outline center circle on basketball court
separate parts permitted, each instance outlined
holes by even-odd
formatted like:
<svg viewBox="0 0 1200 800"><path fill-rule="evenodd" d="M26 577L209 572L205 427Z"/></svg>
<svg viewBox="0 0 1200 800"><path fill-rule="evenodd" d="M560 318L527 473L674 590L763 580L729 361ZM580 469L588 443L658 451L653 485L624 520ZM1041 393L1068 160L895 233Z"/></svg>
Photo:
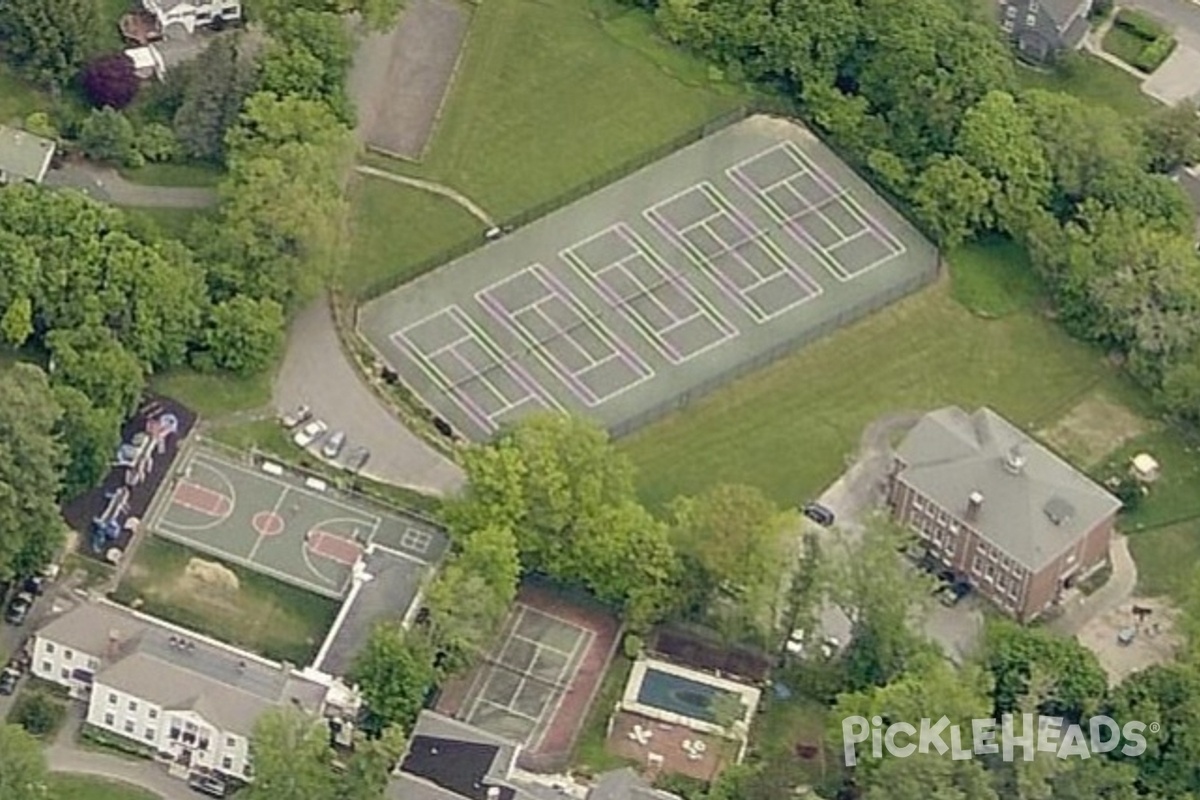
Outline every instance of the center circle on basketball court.
<svg viewBox="0 0 1200 800"><path fill-rule="evenodd" d="M253 528L259 535L268 537L278 535L282 533L285 527L285 523L283 517L278 513L271 511L262 511L257 513L252 517L251 524Z"/></svg>

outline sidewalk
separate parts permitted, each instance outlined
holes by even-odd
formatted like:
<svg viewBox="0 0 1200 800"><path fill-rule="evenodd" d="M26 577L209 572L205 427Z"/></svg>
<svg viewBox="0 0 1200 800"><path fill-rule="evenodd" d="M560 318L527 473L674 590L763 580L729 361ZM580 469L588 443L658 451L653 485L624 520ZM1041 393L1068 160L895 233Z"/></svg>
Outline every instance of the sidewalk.
<svg viewBox="0 0 1200 800"><path fill-rule="evenodd" d="M1136 587L1137 579L1137 569L1129 550L1127 537L1117 534L1113 538L1110 550L1112 569L1111 577L1103 586L1090 595L1079 599L1048 625L1050 629L1067 636L1074 636L1090 621L1117 608L1131 597Z"/></svg>
<svg viewBox="0 0 1200 800"><path fill-rule="evenodd" d="M53 772L80 773L122 781L140 787L156 794L165 800L195 800L196 796L185 783L168 776L164 768L154 762L126 760L117 756L65 747L57 743L44 751L49 768Z"/></svg>

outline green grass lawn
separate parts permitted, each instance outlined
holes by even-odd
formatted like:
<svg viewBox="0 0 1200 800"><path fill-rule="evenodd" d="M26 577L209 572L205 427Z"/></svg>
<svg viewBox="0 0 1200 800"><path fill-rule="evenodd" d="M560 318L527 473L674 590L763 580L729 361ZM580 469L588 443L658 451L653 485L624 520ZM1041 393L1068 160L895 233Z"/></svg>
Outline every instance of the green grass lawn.
<svg viewBox="0 0 1200 800"><path fill-rule="evenodd" d="M150 232L166 238L183 239L196 221L204 216L206 212L200 209L143 207L143 208L125 208L125 214L139 225L144 225Z"/></svg>
<svg viewBox="0 0 1200 800"><path fill-rule="evenodd" d="M656 507L680 493L696 493L717 482L742 482L759 486L777 502L789 505L817 494L845 469L867 424L885 414L902 410L926 410L954 402L970 409L986 403L1024 428L1035 430L1057 419L1083 396L1118 379L1098 352L1067 337L1058 325L1033 313L1013 313L1001 319L981 319L954 300L952 282L944 280L698 401L619 443L639 468L639 483L646 501ZM972 248L954 254L951 259L973 261L982 251ZM1015 306L1017 300L992 297L988 305Z"/></svg>
<svg viewBox="0 0 1200 800"><path fill-rule="evenodd" d="M351 193L352 213L352 235L349 255L341 279L344 290L354 295L381 281L398 283L416 277L416 268L449 246L472 239L482 243L483 224L458 205L447 198L382 179L358 176Z"/></svg>
<svg viewBox="0 0 1200 800"><path fill-rule="evenodd" d="M141 600L141 610L172 622L251 650L270 658L303 665L310 663L337 614L339 603L237 566L227 565L237 579L237 587L202 581L187 571L192 559L213 560L178 544L153 536L147 536L138 545L135 556L114 596L120 603L131 604Z"/></svg>
<svg viewBox="0 0 1200 800"><path fill-rule="evenodd" d="M498 218L508 217L580 185L744 102L744 94L719 81L709 82L707 65L658 40L646 12L609 5L593 7L583 0L493 0L476 6L462 64L425 164L405 170L446 182L471 197Z"/></svg>
<svg viewBox="0 0 1200 800"><path fill-rule="evenodd" d="M1141 92L1139 81L1119 68L1093 56L1080 54L1067 57L1059 67L1052 71L1044 71L1022 66L1017 73L1023 88L1036 88L1064 92L1073 95L1086 103L1107 105L1123 116L1136 119L1163 107L1157 101Z"/></svg>
<svg viewBox="0 0 1200 800"><path fill-rule="evenodd" d="M1129 537L1130 549L1138 568L1138 593L1147 596L1169 596L1179 603L1187 600L1198 577L1196 568L1200 563L1200 519L1150 530L1131 533Z"/></svg>
<svg viewBox="0 0 1200 800"><path fill-rule="evenodd" d="M0 124L20 123L31 113L39 110L48 111L51 105L49 98L19 76L6 64L0 62Z"/></svg>
<svg viewBox="0 0 1200 800"><path fill-rule="evenodd" d="M1139 56L1148 43L1143 39L1127 29L1114 25L1105 35L1102 42L1103 49L1131 66L1135 66Z"/></svg>
<svg viewBox="0 0 1200 800"><path fill-rule="evenodd" d="M1143 452L1151 454L1161 465L1161 477L1148 488L1148 492L1136 508L1121 517L1121 528L1132 534L1147 529L1165 526L1200 517L1200 453L1196 443L1179 430L1162 426L1132 440L1113 453L1096 477L1103 479L1111 475L1125 475L1133 456Z"/></svg>
<svg viewBox="0 0 1200 800"><path fill-rule="evenodd" d="M802 760L796 753L797 744L824 748L827 709L815 700L801 696L794 696L786 700L769 698L763 711L755 720L751 736L751 745L756 757L767 764L766 771L774 777L775 784L780 786L817 785L837 770L841 753L824 753L810 760Z"/></svg>
<svg viewBox="0 0 1200 800"><path fill-rule="evenodd" d="M158 186L197 187L201 188L214 187L219 183L225 173L219 168L212 165L197 163L148 163L138 168L120 168L120 174L129 181L145 185Z"/></svg>
<svg viewBox="0 0 1200 800"><path fill-rule="evenodd" d="M73 800L160 800L160 796L136 786L115 780L86 775L67 773L57 773L50 776L48 797L53 798L69 798Z"/></svg>
<svg viewBox="0 0 1200 800"><path fill-rule="evenodd" d="M956 301L977 315L986 318L999 318L1023 311L1030 311L1036 308L1043 293L1043 288L1034 272L1026 251L1018 244L1008 239L995 238L961 247L951 262L951 294Z"/></svg>
<svg viewBox="0 0 1200 800"><path fill-rule="evenodd" d="M201 373L184 369L153 375L150 380L150 389L178 400L207 418L214 419L241 411L253 410L267 406L270 402L272 374L268 372L244 378L225 373Z"/></svg>

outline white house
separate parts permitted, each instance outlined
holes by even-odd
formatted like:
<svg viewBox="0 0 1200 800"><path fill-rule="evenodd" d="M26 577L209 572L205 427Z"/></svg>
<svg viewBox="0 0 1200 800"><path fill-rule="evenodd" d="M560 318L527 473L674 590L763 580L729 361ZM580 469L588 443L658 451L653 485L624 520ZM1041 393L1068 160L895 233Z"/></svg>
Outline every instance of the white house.
<svg viewBox="0 0 1200 800"><path fill-rule="evenodd" d="M197 27L207 27L217 20L221 20L229 22L239 20L242 12L240 0L142 0L144 8L157 19L161 29L165 31L170 25L181 25L189 34L194 32Z"/></svg>
<svg viewBox="0 0 1200 800"><path fill-rule="evenodd" d="M290 703L314 714L323 714L331 686L316 676L298 674L288 665L267 660L106 601L79 604L44 626L34 637L32 670L37 676L67 687L72 696L88 701L87 723L153 748L162 760L169 760L183 774L214 771L243 780L251 778L248 743L255 722L264 711Z"/></svg>

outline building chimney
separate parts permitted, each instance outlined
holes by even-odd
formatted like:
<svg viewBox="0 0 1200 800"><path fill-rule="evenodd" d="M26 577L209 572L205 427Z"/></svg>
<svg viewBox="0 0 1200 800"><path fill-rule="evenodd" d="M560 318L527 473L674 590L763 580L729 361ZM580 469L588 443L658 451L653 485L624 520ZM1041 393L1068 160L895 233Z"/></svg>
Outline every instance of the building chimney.
<svg viewBox="0 0 1200 800"><path fill-rule="evenodd" d="M1005 458L1004 463L1005 470L1012 475L1018 475L1022 474L1026 461L1025 457L1021 451L1020 445L1014 445L1008 452Z"/></svg>
<svg viewBox="0 0 1200 800"><path fill-rule="evenodd" d="M115 658L119 655L119 651L121 639L121 635L118 629L114 628L109 630L107 645L107 655L110 660Z"/></svg>
<svg viewBox="0 0 1200 800"><path fill-rule="evenodd" d="M495 786L489 786L486 795L488 800L499 800L500 794L500 788Z"/></svg>
<svg viewBox="0 0 1200 800"><path fill-rule="evenodd" d="M965 518L966 522L976 522L985 497L979 491L972 491L969 495L966 509Z"/></svg>

